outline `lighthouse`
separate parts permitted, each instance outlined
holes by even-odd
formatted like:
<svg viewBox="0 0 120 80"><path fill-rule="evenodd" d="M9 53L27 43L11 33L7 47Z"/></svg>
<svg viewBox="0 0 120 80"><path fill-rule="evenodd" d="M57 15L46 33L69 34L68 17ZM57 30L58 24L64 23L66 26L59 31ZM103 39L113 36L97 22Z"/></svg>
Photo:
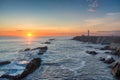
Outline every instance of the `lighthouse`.
<svg viewBox="0 0 120 80"><path fill-rule="evenodd" d="M88 37L91 36L89 35L90 31L88 29Z"/></svg>

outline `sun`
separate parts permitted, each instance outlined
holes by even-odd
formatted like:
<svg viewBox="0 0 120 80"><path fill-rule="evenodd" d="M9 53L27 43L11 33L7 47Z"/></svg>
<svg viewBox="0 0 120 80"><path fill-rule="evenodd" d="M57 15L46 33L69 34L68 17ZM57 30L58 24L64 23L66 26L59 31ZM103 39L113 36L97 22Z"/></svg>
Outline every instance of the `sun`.
<svg viewBox="0 0 120 80"><path fill-rule="evenodd" d="M32 33L27 33L27 36L30 37L32 36Z"/></svg>

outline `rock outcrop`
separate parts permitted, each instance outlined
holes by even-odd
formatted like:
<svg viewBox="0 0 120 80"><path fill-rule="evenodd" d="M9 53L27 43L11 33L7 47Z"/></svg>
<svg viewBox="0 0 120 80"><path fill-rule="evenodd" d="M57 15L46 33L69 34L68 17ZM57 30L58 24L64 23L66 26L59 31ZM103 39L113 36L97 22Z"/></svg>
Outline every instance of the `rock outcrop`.
<svg viewBox="0 0 120 80"><path fill-rule="evenodd" d="M0 61L0 66L12 63L9 61L2 61L1 63Z"/></svg>
<svg viewBox="0 0 120 80"><path fill-rule="evenodd" d="M97 52L93 51L86 51L86 53L93 55L99 54Z"/></svg>
<svg viewBox="0 0 120 80"><path fill-rule="evenodd" d="M47 42L49 41L45 42L43 43L45 44L51 44L51 42Z"/></svg>
<svg viewBox="0 0 120 80"><path fill-rule="evenodd" d="M112 56L107 56L107 57L104 62L110 64L114 62L115 62L115 61Z"/></svg>
<svg viewBox="0 0 120 80"><path fill-rule="evenodd" d="M112 42L116 42L117 40L117 43L120 39L120 37L115 36L117 37L113 36L115 37L111 36L86 36L82 35L84 36L77 36L73 37L72 41L73 40L76 40L84 42L88 42L95 43L107 44L111 44Z"/></svg>
<svg viewBox="0 0 120 80"><path fill-rule="evenodd" d="M23 51L30 51L32 49L29 48L27 48Z"/></svg>
<svg viewBox="0 0 120 80"><path fill-rule="evenodd" d="M30 51L35 50L39 50L38 54L42 54L46 52L48 49L48 47L46 46L44 47L39 47L31 49L29 48L27 48L23 51L29 51L32 50Z"/></svg>
<svg viewBox="0 0 120 80"><path fill-rule="evenodd" d="M6 74L2 75L0 78L6 78L10 80L20 80L24 78L28 75L35 71L41 64L41 59L39 58L35 58L32 60L27 64L25 69L22 73L15 76L10 75Z"/></svg>
<svg viewBox="0 0 120 80"><path fill-rule="evenodd" d="M100 49L101 50L111 50L110 46L106 46Z"/></svg>
<svg viewBox="0 0 120 80"><path fill-rule="evenodd" d="M100 56L100 61L105 61L105 58L101 57Z"/></svg>
<svg viewBox="0 0 120 80"><path fill-rule="evenodd" d="M116 63L115 64L112 69L112 74L118 78L120 79L120 58L119 61Z"/></svg>
<svg viewBox="0 0 120 80"><path fill-rule="evenodd" d="M48 48L47 46L43 47L40 47L40 49L38 55L42 54L46 52Z"/></svg>

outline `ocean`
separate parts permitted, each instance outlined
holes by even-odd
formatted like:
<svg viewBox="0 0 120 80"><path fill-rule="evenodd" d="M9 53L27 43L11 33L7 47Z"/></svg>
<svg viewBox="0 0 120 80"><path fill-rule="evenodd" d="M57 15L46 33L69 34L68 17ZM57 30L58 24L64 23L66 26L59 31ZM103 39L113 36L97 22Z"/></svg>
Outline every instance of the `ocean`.
<svg viewBox="0 0 120 80"><path fill-rule="evenodd" d="M0 66L0 76L4 74L15 75L22 73L27 63L34 58L39 57L42 59L42 63L40 67L33 73L29 75L24 79L22 80L115 80L115 79L111 74L111 70L112 69L108 68L108 64L106 64L100 61L99 58L102 57L106 57L110 54L105 54L105 51L99 50L106 45L87 43L82 42L78 41L72 40L71 41L72 37L40 37L32 38L14 37L0 37L0 61L7 61L5 60L11 61L11 63L7 65ZM42 47L45 46L49 47L48 48L47 52L46 52L42 55L37 55L38 50L33 51L29 51L25 52L23 50L27 48L31 48ZM93 56L93 55L88 54L85 52L90 50L91 51L95 51L99 54ZM50 44L45 44L46 40L50 42ZM6 79L0 79L1 80L8 80ZM49 39L55 39L50 41Z"/></svg>

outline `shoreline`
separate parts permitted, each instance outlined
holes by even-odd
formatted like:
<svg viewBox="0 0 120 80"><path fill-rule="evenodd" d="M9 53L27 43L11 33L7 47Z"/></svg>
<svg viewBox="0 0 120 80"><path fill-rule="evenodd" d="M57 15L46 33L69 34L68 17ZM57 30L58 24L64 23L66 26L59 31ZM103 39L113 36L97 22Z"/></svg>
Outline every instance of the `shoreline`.
<svg viewBox="0 0 120 80"><path fill-rule="evenodd" d="M66 61L65 59L65 63L66 62L65 64L64 62L64 61L59 64L55 62L56 63L49 63L49 62L44 65L48 65L46 66L45 67L42 63L39 68L34 71L33 73L29 75L28 73L27 77L25 74L25 79L29 80L30 78L29 79L30 75L34 76L37 75L38 75L41 73L42 73L41 76L41 77L36 76L37 78L41 78L41 80L43 76L44 77L46 72L42 72L41 69L42 68L47 68L48 66L52 66L50 68L54 67L55 66L61 67L62 65L62 69L60 70L66 70L67 68L68 72L70 71L68 70L69 68L66 64L67 63L67 64L72 65L70 64L69 64L68 60L69 60L68 58L67 62ZM44 54L43 53L47 51L43 50L40 50L44 48L38 47L36 48L31 48L33 49L27 48L26 48L20 53L27 55L26 58L28 61L29 59L29 62L25 62L26 63L28 63L25 65L29 64L30 61L35 58L37 57L41 59L43 58L41 57L45 57L43 56L48 54ZM87 55L85 56L90 55L87 57L90 57L90 60L97 60L93 57L96 57L94 56L98 54L97 53L99 54L99 52L91 52L89 51L88 52L86 47L88 47L88 48L92 46L91 44L91 46L86 44L86 46L84 46L86 49L86 50L83 50L86 51L84 55ZM49 45L54 44L51 42L55 40L58 41L55 39L49 39L46 43L46 41L43 43L41 44L45 44L48 45L48 49L47 53L48 53L48 52L50 48L51 48L53 47L49 47ZM83 66L86 70L88 73L89 71L87 68L89 67L86 67L85 64L89 65L91 64L86 63L86 60L85 62L83 58L83 62L82 60L79 64L80 67L82 65L85 65ZM11 78L15 77L13 78L19 77L19 78L21 77L17 75L13 76L5 75L2 77L7 77ZM73 69L73 70L76 69L80 69L77 67L78 65L76 66L72 67ZM69 45L68 48L70 51L73 47L74 49L74 46L69 48ZM99 61L95 62L98 63L102 63ZM59 47L59 49L58 50L62 48L63 47ZM97 70L97 66L93 66L96 68ZM72 75L70 73L66 74L69 75L69 74ZM63 54L67 52L68 51L64 52ZM55 68L56 71L58 69L56 68ZM69 40L70 42L73 40ZM74 41L78 43L80 42ZM69 53L69 54L73 54L71 53L73 52ZM72 77L68 77L69 79ZM31 79L31 80L35 80L33 79L35 78ZM81 52L80 53L82 52L79 50L77 50ZM56 77L59 76L58 74ZM66 45L62 46L65 47L65 46ZM78 48L77 45L76 48ZM49 54L47 55L50 55L48 57L51 55ZM30 56L30 57L27 56L31 55ZM82 68L82 67L79 68L83 69ZM82 71L83 73L85 72L83 71ZM94 48L96 47L91 47ZM67 39L66 41L68 41ZM91 49L87 49L89 50ZM30 59L31 57L32 59ZM24 64L24 60L23 62ZM78 62L76 63L78 64ZM91 61L90 63L92 63ZM104 66L103 64L102 66ZM54 72L54 68L53 70ZM72 70L72 69L69 69L71 70ZM38 72L39 74L37 74ZM49 73L48 75L50 75ZM79 55L80 57L80 54ZM76 62L76 59L75 60ZM73 62L74 64L74 61ZM22 76L22 73L21 74ZM53 77L54 79L54 76Z"/></svg>
<svg viewBox="0 0 120 80"><path fill-rule="evenodd" d="M111 57L109 63L110 61L109 66L110 66L112 75L116 77L118 79L120 79L120 70L119 72L120 68L119 65L120 67L120 37L118 36L113 37L115 36L75 36L75 38L74 36L72 40L77 40L78 41L91 43L96 44L103 44L108 45L103 48L100 49L103 50L110 50L113 52L109 53L108 51L108 54L111 54L116 56L119 58L116 60L114 60L113 57ZM100 61L104 61L105 63L105 58L102 58L101 56Z"/></svg>

